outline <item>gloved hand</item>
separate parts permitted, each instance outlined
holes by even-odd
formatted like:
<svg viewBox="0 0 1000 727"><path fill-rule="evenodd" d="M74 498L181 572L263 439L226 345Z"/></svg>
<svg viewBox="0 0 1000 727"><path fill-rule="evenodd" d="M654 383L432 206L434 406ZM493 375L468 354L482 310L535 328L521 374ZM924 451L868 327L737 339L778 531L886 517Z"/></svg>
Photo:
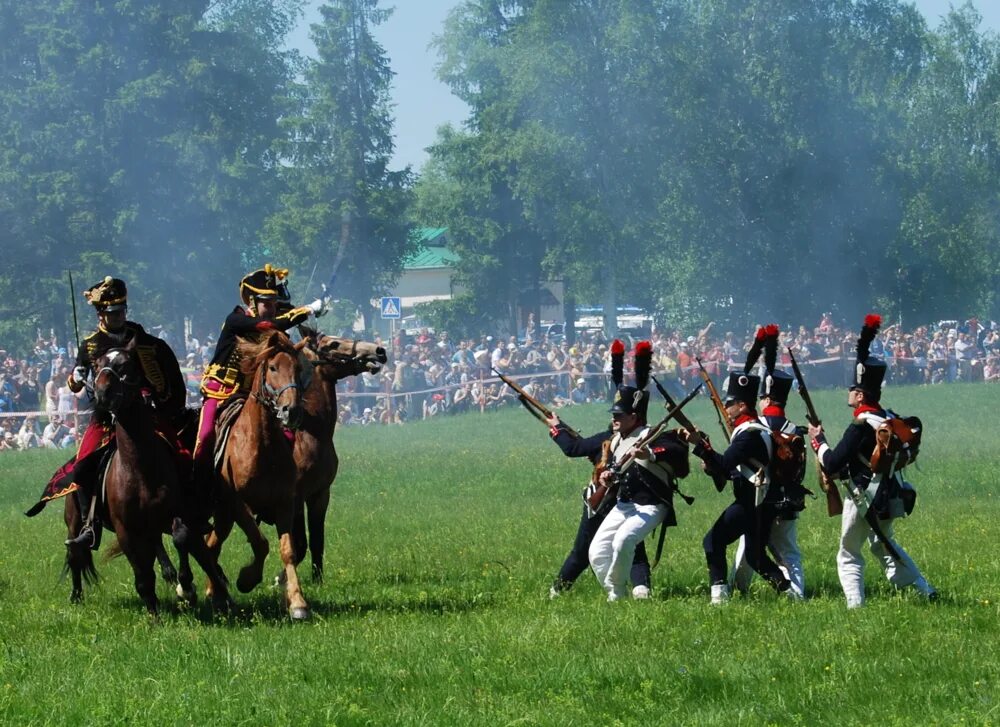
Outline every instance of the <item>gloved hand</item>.
<svg viewBox="0 0 1000 727"><path fill-rule="evenodd" d="M87 371L85 367L81 366L76 366L73 370L71 375L75 384L82 386L86 381L87 375Z"/></svg>
<svg viewBox="0 0 1000 727"><path fill-rule="evenodd" d="M330 301L328 297L322 297L317 299L305 306L307 308L312 312L315 317L320 317L327 313Z"/></svg>

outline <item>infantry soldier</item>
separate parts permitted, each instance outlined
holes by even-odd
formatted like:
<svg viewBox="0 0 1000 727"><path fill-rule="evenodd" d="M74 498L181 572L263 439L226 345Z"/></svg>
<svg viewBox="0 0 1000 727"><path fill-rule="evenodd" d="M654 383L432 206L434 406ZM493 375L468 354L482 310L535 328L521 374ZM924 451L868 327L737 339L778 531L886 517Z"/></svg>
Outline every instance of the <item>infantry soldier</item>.
<svg viewBox="0 0 1000 727"><path fill-rule="evenodd" d="M306 321L310 315L321 316L326 312L328 300L320 298L305 306L292 308L287 287L288 270L275 268L269 264L244 276L239 285L240 296L245 306L238 306L226 317L211 361L204 372L201 384L203 402L194 454L196 480L203 485L209 476L214 451L216 414L219 404L249 385L240 369L240 356L237 349L237 337L253 337L272 330L286 331Z"/></svg>
<svg viewBox="0 0 1000 727"><path fill-rule="evenodd" d="M805 472L802 436L808 431L785 418L785 408L794 377L776 368L779 331L777 326L767 326L765 330L764 355L765 375L761 383L760 394L761 420L770 430L786 437L795 444L787 453L791 461L784 467L772 466L770 489L773 493L775 516L772 523L768 544L782 571L791 584L789 594L798 599L804 598L805 584L802 557L797 541L797 514L804 510L807 491L802 485ZM745 536L740 539L732 575L733 585L742 592L746 592L753 574L746 560Z"/></svg>
<svg viewBox="0 0 1000 727"><path fill-rule="evenodd" d="M849 389L847 402L854 410L854 419L835 448L828 446L822 426L809 426L812 446L824 471L831 475L847 470L851 497L844 500L840 544L837 559L839 576L848 608L858 608L864 604L864 561L861 551L866 540L890 582L900 588L912 585L919 593L931 600L937 599L937 592L927 581L909 556L894 540L892 519L904 513L904 491L907 487L898 471L872 473L872 459L877 446L876 432L884 422L895 415L880 406L881 389L887 366L885 362L870 355L870 346L881 324L880 316L870 314L865 320L857 345L857 362L853 382Z"/></svg>
<svg viewBox="0 0 1000 727"><path fill-rule="evenodd" d="M160 425L178 430L183 424L186 393L183 376L174 353L164 341L148 333L138 324L127 320L127 290L125 282L117 278L108 277L85 291L84 296L97 310L98 328L81 342L75 366L68 379L69 388L75 393L84 388L92 372L94 361L110 349L123 347L134 338L143 380L140 384L155 407ZM76 457L56 474L52 481L64 477L72 466L72 482L77 485L80 509L84 516L84 524L78 536L67 543L81 544L96 549L100 541L101 523L97 515L96 500L98 467L104 451L113 441L114 428L111 422L95 415L91 419L81 441ZM54 485L51 481L48 492Z"/></svg>
<svg viewBox="0 0 1000 727"><path fill-rule="evenodd" d="M574 544L550 590L550 597L557 597L561 592L568 590L589 565L589 549L597 531L607 515L615 506L614 498L609 497L596 512L592 512L585 503ZM593 465L597 465L602 456L605 443L613 437L613 425L606 430L588 437L574 437L554 413L547 421L553 441L559 446L567 457L588 457ZM636 547L630 571L630 579L633 585L632 594L635 599L648 598L650 593L650 567L644 543L640 541ZM617 370L622 371L624 344L619 340L614 340L611 350L612 362L617 361Z"/></svg>
<svg viewBox="0 0 1000 727"><path fill-rule="evenodd" d="M636 345L635 360L635 386L622 385L622 367L613 363L612 376L616 389L612 409L612 436L610 442L609 467L599 475L602 484L618 483L616 506L607 514L594 536L589 549L590 564L609 601L616 601L627 596L626 582L638 544L661 523L666 527L677 525L672 496L676 488L675 478L687 476L687 449L674 432L664 433L642 447L636 447L650 433L646 422L649 394L645 389L649 376L652 354L651 344L646 340ZM621 467L628 458L632 458L632 466L622 471Z"/></svg>
<svg viewBox="0 0 1000 727"><path fill-rule="evenodd" d="M700 432L686 432L685 436L694 447L692 452L703 460L705 470L713 479L717 490L722 492L728 480L732 479L735 501L726 508L706 535L703 542L710 578L712 604L722 604L728 600L730 591L727 581L726 547L745 534L748 564L779 592L789 591L790 582L766 552L771 526L775 518L776 492L771 492L769 467L773 446L770 430L756 418L755 410L760 378L750 373L762 350L765 334L763 327L757 333L743 370L730 373L724 405L726 414L733 426L732 440L724 453L714 451L708 439Z"/></svg>

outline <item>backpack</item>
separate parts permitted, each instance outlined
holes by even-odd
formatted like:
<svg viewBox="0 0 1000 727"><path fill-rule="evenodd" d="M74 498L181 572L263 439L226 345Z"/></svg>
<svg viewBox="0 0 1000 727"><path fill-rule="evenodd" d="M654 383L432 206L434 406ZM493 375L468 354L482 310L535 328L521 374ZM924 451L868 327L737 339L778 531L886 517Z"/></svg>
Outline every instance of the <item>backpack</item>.
<svg viewBox="0 0 1000 727"><path fill-rule="evenodd" d="M922 430L921 420L916 417L901 417L890 411L887 418L875 428L875 444L870 463L870 467L873 473L888 475L903 469L917 459L921 442Z"/></svg>
<svg viewBox="0 0 1000 727"><path fill-rule="evenodd" d="M807 459L804 439L799 433L786 433L780 430L774 429L770 432L773 443L773 451L771 461L771 481L777 484L793 490L800 486L805 476Z"/></svg>

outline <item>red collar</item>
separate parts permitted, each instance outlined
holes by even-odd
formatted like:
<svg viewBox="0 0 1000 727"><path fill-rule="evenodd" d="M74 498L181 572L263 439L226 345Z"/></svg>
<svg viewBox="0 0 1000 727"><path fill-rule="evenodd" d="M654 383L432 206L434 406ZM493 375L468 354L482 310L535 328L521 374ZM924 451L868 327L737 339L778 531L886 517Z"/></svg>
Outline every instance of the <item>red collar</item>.
<svg viewBox="0 0 1000 727"><path fill-rule="evenodd" d="M744 423L757 420L756 416L752 414L745 414L740 416L735 420L733 424L733 428L735 429L740 426Z"/></svg>
<svg viewBox="0 0 1000 727"><path fill-rule="evenodd" d="M771 405L764 408L761 415L766 416L785 417L785 413L784 408L776 405Z"/></svg>
<svg viewBox="0 0 1000 727"><path fill-rule="evenodd" d="M857 418L862 414L870 412L875 413L879 413L882 411L879 407L873 406L869 404L865 404L860 406L854 410L854 417Z"/></svg>

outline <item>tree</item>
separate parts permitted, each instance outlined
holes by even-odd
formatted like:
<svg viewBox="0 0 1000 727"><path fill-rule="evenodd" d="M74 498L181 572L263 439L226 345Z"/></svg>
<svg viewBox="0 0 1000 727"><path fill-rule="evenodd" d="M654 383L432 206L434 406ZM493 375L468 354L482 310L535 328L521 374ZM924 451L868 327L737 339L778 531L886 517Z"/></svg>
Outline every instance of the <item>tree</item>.
<svg viewBox="0 0 1000 727"><path fill-rule="evenodd" d="M409 168L392 172L388 166L393 150L390 86L393 75L384 51L371 34L372 28L385 21L390 11L379 9L377 0L337 0L321 7L322 22L311 27L319 58L306 64L297 113L282 121L289 139L280 147L286 166L282 172L285 190L281 197L281 210L267 219L266 240L300 271L317 269L321 281L338 273L334 296L352 301L363 313L366 327L370 327L371 299L385 292L401 272L403 259L411 250L406 219L411 196L412 176Z"/></svg>

